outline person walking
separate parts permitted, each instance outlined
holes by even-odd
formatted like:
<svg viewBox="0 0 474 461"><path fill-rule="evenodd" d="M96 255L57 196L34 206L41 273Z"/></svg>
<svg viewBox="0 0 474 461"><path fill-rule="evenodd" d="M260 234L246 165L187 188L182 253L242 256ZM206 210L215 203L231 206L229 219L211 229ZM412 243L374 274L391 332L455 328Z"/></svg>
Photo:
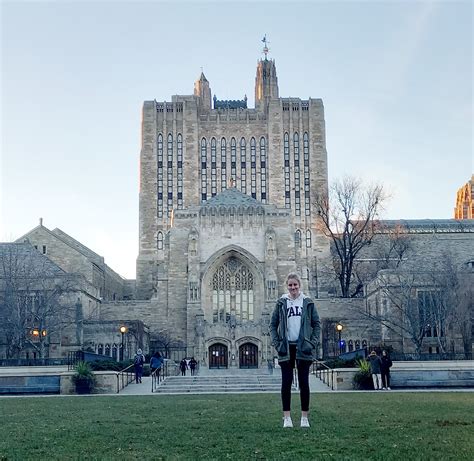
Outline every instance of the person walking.
<svg viewBox="0 0 474 461"><path fill-rule="evenodd" d="M390 385L390 367L391 367L393 363L386 350L382 350L381 363L381 373L382 389L385 390L391 390Z"/></svg>
<svg viewBox="0 0 474 461"><path fill-rule="evenodd" d="M320 334L320 320L314 302L301 292L301 281L299 275L291 272L286 278L288 293L283 295L276 303L270 322L270 332L272 340L272 344L276 349L282 377L281 396L283 411L283 428L293 427L291 416L291 390L293 379L293 371L296 364L300 391L301 413L300 427L310 427L308 417L310 397L309 382L309 372L314 353L318 346Z"/></svg>
<svg viewBox="0 0 474 461"><path fill-rule="evenodd" d="M186 376L186 369L188 368L187 363L185 358L183 358L180 363L181 376Z"/></svg>
<svg viewBox="0 0 474 461"><path fill-rule="evenodd" d="M141 383L142 383L143 369L145 361L145 358L143 354L141 349L139 348L137 351L136 355L134 357L134 364L135 378L136 384Z"/></svg>
<svg viewBox="0 0 474 461"><path fill-rule="evenodd" d="M158 350L152 357L150 361L150 365L151 373L157 383L159 383L160 378L160 374L163 363L164 362L160 352Z"/></svg>
<svg viewBox="0 0 474 461"><path fill-rule="evenodd" d="M382 362L380 358L374 350L369 354L368 360L370 365L373 382L374 390L382 390L381 375L381 366Z"/></svg>
<svg viewBox="0 0 474 461"><path fill-rule="evenodd" d="M191 372L191 376L193 376L195 375L196 365L197 367L197 362L193 356L189 362L189 368Z"/></svg>

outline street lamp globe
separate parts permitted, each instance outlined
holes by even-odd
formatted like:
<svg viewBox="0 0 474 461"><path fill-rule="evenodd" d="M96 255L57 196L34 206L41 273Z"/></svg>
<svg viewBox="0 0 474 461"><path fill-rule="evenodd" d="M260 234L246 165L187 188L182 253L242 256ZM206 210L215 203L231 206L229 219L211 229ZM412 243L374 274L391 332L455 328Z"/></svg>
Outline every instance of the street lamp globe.
<svg viewBox="0 0 474 461"><path fill-rule="evenodd" d="M340 323L339 323L336 325L336 329L338 332L342 332L343 328L344 328L342 324Z"/></svg>

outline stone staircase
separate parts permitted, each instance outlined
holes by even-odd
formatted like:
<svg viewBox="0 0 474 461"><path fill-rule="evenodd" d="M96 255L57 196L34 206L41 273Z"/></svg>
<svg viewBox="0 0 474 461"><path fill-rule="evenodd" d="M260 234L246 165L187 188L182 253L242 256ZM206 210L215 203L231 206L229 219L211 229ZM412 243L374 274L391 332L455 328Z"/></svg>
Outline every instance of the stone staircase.
<svg viewBox="0 0 474 461"><path fill-rule="evenodd" d="M280 392L281 386L281 378L279 374L272 375L254 374L232 374L208 376L174 376L166 378L157 388L155 393L170 394L185 394L230 393L263 392L276 393Z"/></svg>

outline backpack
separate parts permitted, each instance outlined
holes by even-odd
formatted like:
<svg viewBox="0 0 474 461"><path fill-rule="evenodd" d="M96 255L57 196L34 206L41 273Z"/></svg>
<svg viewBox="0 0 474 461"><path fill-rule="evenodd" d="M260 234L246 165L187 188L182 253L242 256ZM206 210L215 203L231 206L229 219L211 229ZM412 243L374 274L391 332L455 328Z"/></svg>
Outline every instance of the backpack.
<svg viewBox="0 0 474 461"><path fill-rule="evenodd" d="M136 356L135 354L134 363L136 365L142 365L143 363L143 356L138 354Z"/></svg>

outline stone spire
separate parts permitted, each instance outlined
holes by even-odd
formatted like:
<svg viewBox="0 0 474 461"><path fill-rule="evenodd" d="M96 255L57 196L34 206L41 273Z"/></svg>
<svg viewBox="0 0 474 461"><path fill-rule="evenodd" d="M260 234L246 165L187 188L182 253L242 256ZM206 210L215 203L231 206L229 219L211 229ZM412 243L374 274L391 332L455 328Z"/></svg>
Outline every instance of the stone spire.
<svg viewBox="0 0 474 461"><path fill-rule="evenodd" d="M209 84L209 82L202 71L201 72L200 78L195 82L194 87L194 95L200 97L200 106L207 110L211 109L211 90Z"/></svg>
<svg viewBox="0 0 474 461"><path fill-rule="evenodd" d="M267 110L268 104L271 99L275 99L279 97L278 82L276 71L275 61L266 59L269 51L267 44L266 34L262 41L264 44L263 52L266 57L258 62L255 85L255 106L258 110L265 111Z"/></svg>

